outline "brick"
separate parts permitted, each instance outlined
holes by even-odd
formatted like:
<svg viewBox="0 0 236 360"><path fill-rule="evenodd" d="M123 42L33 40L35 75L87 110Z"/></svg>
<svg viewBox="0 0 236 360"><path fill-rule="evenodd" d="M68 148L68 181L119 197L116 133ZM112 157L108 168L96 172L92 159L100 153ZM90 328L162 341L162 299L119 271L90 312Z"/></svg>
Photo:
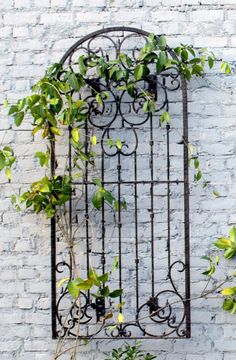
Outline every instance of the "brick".
<svg viewBox="0 0 236 360"><path fill-rule="evenodd" d="M224 13L223 10L195 10L197 11L192 11L190 14L190 21L203 22L222 21L223 21L224 17Z"/></svg>
<svg viewBox="0 0 236 360"><path fill-rule="evenodd" d="M15 25L13 26L20 25L25 25L36 24L37 20L37 15L33 13L25 12L21 12L20 14L14 13L6 13L3 18L4 20L5 25Z"/></svg>

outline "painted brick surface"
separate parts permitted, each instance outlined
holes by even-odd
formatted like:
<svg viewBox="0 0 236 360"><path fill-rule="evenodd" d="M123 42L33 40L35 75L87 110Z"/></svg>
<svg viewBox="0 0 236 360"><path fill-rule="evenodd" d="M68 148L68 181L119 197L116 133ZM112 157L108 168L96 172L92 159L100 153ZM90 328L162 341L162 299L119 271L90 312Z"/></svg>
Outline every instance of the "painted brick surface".
<svg viewBox="0 0 236 360"><path fill-rule="evenodd" d="M171 45L181 42L191 43L198 47L207 46L215 52L218 58L223 58L230 61L236 61L236 0L155 0L96 0L92 1L70 0L0 0L0 80L1 84L0 105L8 97L10 102L28 93L33 82L42 75L47 65L60 59L66 49L81 37L102 27L121 25L140 27L148 31L167 34ZM30 154L39 149L37 144L31 144L30 124L25 124L18 133L10 132L11 124L3 109L1 113L0 132L0 141L5 144L10 142L24 167L23 172L17 164L14 177L16 182L9 185L1 174L0 213L1 219L0 264L0 360L48 360L52 358L55 341L50 340L50 267L49 224L41 215L37 218L31 214L16 214L12 207L10 200L11 193L17 190L21 185L39 177L37 170L32 164ZM202 289L203 283L200 269L205 265L199 258L211 245L211 241L216 237L227 232L229 228L236 220L235 208L236 194L235 180L236 174L236 108L235 75L225 79L216 68L205 80L194 80L189 87L189 114L190 140L198 146L202 169L208 179L217 186L221 195L219 199L213 200L211 195L199 187L191 185L191 199L192 293L197 294ZM236 360L236 318L220 311L220 302L200 301L192 302L192 339L176 341L160 340L144 342L144 348L158 355L158 360ZM101 349L109 350L121 342L94 342L81 349L78 359L99 360L105 359ZM224 263L222 267L222 277L224 273Z"/></svg>

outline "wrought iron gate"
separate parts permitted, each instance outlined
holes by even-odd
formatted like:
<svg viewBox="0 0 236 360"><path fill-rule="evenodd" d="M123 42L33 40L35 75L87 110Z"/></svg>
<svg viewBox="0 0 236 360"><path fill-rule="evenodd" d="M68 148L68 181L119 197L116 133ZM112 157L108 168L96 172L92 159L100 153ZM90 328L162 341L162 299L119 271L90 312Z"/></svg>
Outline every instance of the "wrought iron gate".
<svg viewBox="0 0 236 360"><path fill-rule="evenodd" d="M79 267L82 274L87 275L91 265L103 273L111 266L112 258L117 255L119 260L118 272L114 274L114 281L120 288L124 288L124 294L119 300L125 302L123 310L127 324L119 324L114 328L105 328L101 325L100 318L105 313L106 305L103 301L95 300L88 291L81 294L81 303L72 305L66 285L58 290L55 283L62 277L71 277L71 259L68 250L61 240L56 218L52 220L51 228L52 254L52 327L54 339L59 335L76 336L76 323L80 322L80 337L107 338L137 338L190 337L190 309L189 232L188 141L187 98L186 82L182 75L170 68L157 76L154 71L142 85L150 92L155 94L158 110L156 115L142 113L143 100L142 95L132 98L124 91L120 91L118 82L108 89L102 79L90 79L95 87L109 92L109 96L102 109L98 109L91 95L92 90L88 87L86 96L91 98L89 118L84 127L85 152L89 145L89 139L95 128L99 143L96 149L98 154L93 171L86 165L84 178L74 183L75 191L70 202L69 226L75 231L74 241L79 243ZM68 64L72 66L79 53L95 52L110 59L115 59L122 52L130 52L134 58L145 42L149 33L135 28L114 27L95 32L83 38L72 46L61 59L61 64ZM125 200L128 210L122 210L119 205L116 214L103 203L101 211L92 211L89 199L94 190L93 175L101 178L102 184L116 195L119 201ZM55 161L69 154L69 166L71 167L71 148L70 144L64 154L66 140L56 152L56 157L52 159L52 171L55 172ZM159 117L161 111L169 111L171 115L171 125L160 126ZM120 138L122 148L108 146L107 140ZM67 317L68 304L72 309ZM77 202L82 191L81 202ZM79 223L79 232L75 233Z"/></svg>

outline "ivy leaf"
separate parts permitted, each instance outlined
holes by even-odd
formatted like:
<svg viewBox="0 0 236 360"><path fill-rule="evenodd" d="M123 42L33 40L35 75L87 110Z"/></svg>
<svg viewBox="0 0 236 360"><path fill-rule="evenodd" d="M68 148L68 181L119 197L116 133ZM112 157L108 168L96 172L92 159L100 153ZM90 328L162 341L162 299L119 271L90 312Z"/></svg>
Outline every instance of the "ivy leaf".
<svg viewBox="0 0 236 360"><path fill-rule="evenodd" d="M109 279L109 273L106 273L98 277L99 281L101 281L103 283L107 282Z"/></svg>
<svg viewBox="0 0 236 360"><path fill-rule="evenodd" d="M214 66L214 61L213 57L209 56L208 59L208 65L210 69Z"/></svg>
<svg viewBox="0 0 236 360"><path fill-rule="evenodd" d="M234 303L233 299L228 298L226 299L225 299L222 306L223 310L228 311L232 309Z"/></svg>
<svg viewBox="0 0 236 360"><path fill-rule="evenodd" d="M110 291L108 286L106 286L100 290L101 296L104 297L108 297L109 295L109 293Z"/></svg>
<svg viewBox="0 0 236 360"><path fill-rule="evenodd" d="M95 99L96 97L96 100L99 106L102 107L103 105L103 101L102 97L100 93L97 93Z"/></svg>
<svg viewBox="0 0 236 360"><path fill-rule="evenodd" d="M83 55L81 55L78 60L78 61L80 72L82 75L86 75L87 70L87 66L85 64L85 56Z"/></svg>
<svg viewBox="0 0 236 360"><path fill-rule="evenodd" d="M116 145L119 150L121 150L123 145L121 140L119 139L116 140Z"/></svg>
<svg viewBox="0 0 236 360"><path fill-rule="evenodd" d="M225 289L221 290L221 294L223 295L230 296L236 295L236 287L229 287L227 288L223 288Z"/></svg>
<svg viewBox="0 0 236 360"><path fill-rule="evenodd" d="M169 112L163 112L160 116L160 121L161 125L165 120L167 124L170 124L170 116Z"/></svg>
<svg viewBox="0 0 236 360"><path fill-rule="evenodd" d="M92 203L94 207L98 210L100 210L102 206L102 197L100 192L96 192L93 196L92 199Z"/></svg>
<svg viewBox="0 0 236 360"><path fill-rule="evenodd" d="M215 242L214 243L215 246L220 249L227 249L232 247L232 243L228 238L222 237L220 238Z"/></svg>
<svg viewBox="0 0 236 360"><path fill-rule="evenodd" d="M209 276L210 276L214 274L215 272L215 267L212 263L207 270L201 273L204 275Z"/></svg>
<svg viewBox="0 0 236 360"><path fill-rule="evenodd" d="M199 169L197 173L197 174L194 175L194 177L195 181L199 181L202 177L202 173Z"/></svg>
<svg viewBox="0 0 236 360"><path fill-rule="evenodd" d="M97 142L97 137L98 136L95 135L91 136L90 140L93 146L96 146Z"/></svg>
<svg viewBox="0 0 236 360"><path fill-rule="evenodd" d="M194 159L194 166L196 170L199 166L199 161L196 157L196 159Z"/></svg>
<svg viewBox="0 0 236 360"><path fill-rule="evenodd" d="M2 151L0 151L0 170L1 170L5 167L6 163L5 155L4 155Z"/></svg>
<svg viewBox="0 0 236 360"><path fill-rule="evenodd" d="M24 118L24 113L25 112L21 111L15 115L14 120L17 127L19 127L21 124Z"/></svg>
<svg viewBox="0 0 236 360"><path fill-rule="evenodd" d="M54 134L60 136L62 135L62 133L60 129L56 127L50 127L50 131Z"/></svg>
<svg viewBox="0 0 236 360"><path fill-rule="evenodd" d="M81 81L79 81L79 79L74 72L70 72L69 76L68 77L68 82L69 84L72 88L73 89L77 91L79 91L82 85Z"/></svg>
<svg viewBox="0 0 236 360"><path fill-rule="evenodd" d="M118 324L119 323L123 323L125 320L125 318L123 314L121 313L119 313L116 320Z"/></svg>
<svg viewBox="0 0 236 360"><path fill-rule="evenodd" d="M230 240L234 243L236 243L236 227L234 226L233 226L230 231Z"/></svg>
<svg viewBox="0 0 236 360"><path fill-rule="evenodd" d="M73 128L71 131L71 135L73 140L77 143L78 143L80 137L80 133L78 128Z"/></svg>
<svg viewBox="0 0 236 360"><path fill-rule="evenodd" d="M167 44L166 37L163 35L161 35L158 39L158 45L160 49L161 50L165 50Z"/></svg>
<svg viewBox="0 0 236 360"><path fill-rule="evenodd" d="M112 273L118 268L119 264L119 258L117 255L114 259L114 261L111 271Z"/></svg>
<svg viewBox="0 0 236 360"><path fill-rule="evenodd" d="M145 65L144 64L141 64L137 65L134 69L134 75L136 81L137 79L137 81L148 75L150 72L149 68Z"/></svg>
<svg viewBox="0 0 236 360"><path fill-rule="evenodd" d="M8 180L12 180L12 173L10 168L8 166L5 170L5 173Z"/></svg>
<svg viewBox="0 0 236 360"><path fill-rule="evenodd" d="M99 187L102 187L102 183L101 179L97 178L93 178L92 181L93 183Z"/></svg>
<svg viewBox="0 0 236 360"><path fill-rule="evenodd" d="M68 282L67 288L70 295L75 299L77 299L79 295L80 291L76 282L72 280Z"/></svg>
<svg viewBox="0 0 236 360"><path fill-rule="evenodd" d="M71 278L67 277L66 278L62 278L59 282L58 280L57 287L58 288L63 287L61 286Z"/></svg>
<svg viewBox="0 0 236 360"><path fill-rule="evenodd" d="M234 257L236 253L236 248L229 248L231 249L227 249L224 254L224 256L226 259L230 259Z"/></svg>
<svg viewBox="0 0 236 360"><path fill-rule="evenodd" d="M109 297L114 298L118 297L122 294L123 290L124 289L117 289L115 290L110 293L109 292Z"/></svg>
<svg viewBox="0 0 236 360"><path fill-rule="evenodd" d="M11 115L17 112L18 112L18 107L16 105L12 105L9 110L8 115Z"/></svg>

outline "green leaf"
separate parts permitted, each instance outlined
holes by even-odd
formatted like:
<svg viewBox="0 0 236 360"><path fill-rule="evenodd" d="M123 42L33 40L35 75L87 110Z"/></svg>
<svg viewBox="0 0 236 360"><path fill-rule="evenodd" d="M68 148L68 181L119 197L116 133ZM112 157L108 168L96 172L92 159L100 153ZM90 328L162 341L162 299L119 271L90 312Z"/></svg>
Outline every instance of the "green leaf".
<svg viewBox="0 0 236 360"><path fill-rule="evenodd" d="M199 166L199 161L196 157L194 160L194 166L196 170Z"/></svg>
<svg viewBox="0 0 236 360"><path fill-rule="evenodd" d="M90 140L93 146L96 146L97 144L97 137L98 136L95 135L91 136Z"/></svg>
<svg viewBox="0 0 236 360"><path fill-rule="evenodd" d="M99 281L101 281L103 283L107 282L109 279L109 273L104 273L104 274L98 277Z"/></svg>
<svg viewBox="0 0 236 360"><path fill-rule="evenodd" d="M78 128L73 128L71 131L71 135L73 140L77 143L78 143L80 136L80 132Z"/></svg>
<svg viewBox="0 0 236 360"><path fill-rule="evenodd" d="M167 56L165 51L161 51L159 55L158 62L158 63L160 67L164 67L166 63L167 59Z"/></svg>
<svg viewBox="0 0 236 360"><path fill-rule="evenodd" d="M136 81L137 79L137 81L143 78L148 75L150 71L148 67L147 66L143 64L141 64L137 65L134 69L134 76Z"/></svg>
<svg viewBox="0 0 236 360"><path fill-rule="evenodd" d="M75 281L72 280L68 282L67 288L70 295L75 299L77 299L79 295L80 292L77 284Z"/></svg>
<svg viewBox="0 0 236 360"><path fill-rule="evenodd" d="M17 112L18 112L18 107L16 105L12 105L9 110L8 115L11 115Z"/></svg>
<svg viewBox="0 0 236 360"><path fill-rule="evenodd" d="M60 136L62 135L62 133L60 129L56 127L50 127L50 131L54 134Z"/></svg>
<svg viewBox="0 0 236 360"><path fill-rule="evenodd" d="M230 230L230 240L234 243L235 243L236 246L236 228L234 225Z"/></svg>
<svg viewBox="0 0 236 360"><path fill-rule="evenodd" d="M8 108L9 104L8 100L6 99L4 99L4 107L7 108Z"/></svg>
<svg viewBox="0 0 236 360"><path fill-rule="evenodd" d="M99 106L102 107L103 105L103 101L102 97L100 93L97 93L95 99L96 97L96 100Z"/></svg>
<svg viewBox="0 0 236 360"><path fill-rule="evenodd" d="M222 237L220 238L215 242L214 243L215 246L220 249L227 249L232 247L232 243L228 238Z"/></svg>
<svg viewBox="0 0 236 360"><path fill-rule="evenodd" d="M121 313L119 313L116 320L118 324L119 323L123 323L125 320L125 318L123 314Z"/></svg>
<svg viewBox="0 0 236 360"><path fill-rule="evenodd" d="M77 283L77 286L79 290L86 291L91 289L94 284L94 283L93 279L88 279L82 282Z"/></svg>
<svg viewBox="0 0 236 360"><path fill-rule="evenodd" d="M187 61L188 59L188 51L186 49L182 49L181 54L181 56L182 60Z"/></svg>
<svg viewBox="0 0 236 360"><path fill-rule="evenodd" d="M229 287L227 288L223 288L225 289L221 290L221 294L225 296L231 296L236 295L236 287Z"/></svg>
<svg viewBox="0 0 236 360"><path fill-rule="evenodd" d="M116 140L116 145L119 150L121 150L123 146L122 141L119 139Z"/></svg>
<svg viewBox="0 0 236 360"><path fill-rule="evenodd" d="M12 173L10 168L8 166L5 170L5 173L8 180L12 180Z"/></svg>
<svg viewBox="0 0 236 360"><path fill-rule="evenodd" d="M102 183L101 179L97 178L93 178L92 181L93 183L99 187L102 187Z"/></svg>
<svg viewBox="0 0 236 360"><path fill-rule="evenodd" d="M70 72L69 76L68 77L68 81L69 85L73 88L72 89L79 91L82 85L81 82L79 82L78 78L74 72Z"/></svg>
<svg viewBox="0 0 236 360"><path fill-rule="evenodd" d="M113 272L118 268L119 264L119 258L117 255L114 259L114 262L112 267L111 272Z"/></svg>
<svg viewBox="0 0 236 360"><path fill-rule="evenodd" d="M0 151L0 170L1 170L5 167L6 163L5 155L4 155L2 151Z"/></svg>
<svg viewBox="0 0 236 360"><path fill-rule="evenodd" d="M158 39L158 45L161 50L165 50L167 44L166 37L163 35L161 35Z"/></svg>
<svg viewBox="0 0 236 360"><path fill-rule="evenodd" d="M99 192L97 192L93 195L92 199L92 203L94 207L98 210L100 210L102 206L102 200L103 198Z"/></svg>
<svg viewBox="0 0 236 360"><path fill-rule="evenodd" d="M118 297L122 294L123 290L124 289L117 289L115 290L110 293L109 292L109 297L114 298Z"/></svg>
<svg viewBox="0 0 236 360"><path fill-rule="evenodd" d="M199 181L202 177L202 173L199 169L197 173L197 175L196 173L194 177L195 181Z"/></svg>
<svg viewBox="0 0 236 360"><path fill-rule="evenodd" d="M109 295L109 293L110 291L108 286L106 286L100 290L101 296L104 297L108 297Z"/></svg>
<svg viewBox="0 0 236 360"><path fill-rule="evenodd" d="M14 118L15 123L18 128L21 124L24 118L24 112L20 111L22 112L17 113Z"/></svg>
<svg viewBox="0 0 236 360"><path fill-rule="evenodd" d="M71 278L67 277L66 278L62 278L59 282L58 280L57 287L58 288L59 288L66 282Z"/></svg>
<svg viewBox="0 0 236 360"><path fill-rule="evenodd" d="M160 116L160 121L161 125L165 120L166 122L166 124L170 124L170 116L169 112L163 112Z"/></svg>
<svg viewBox="0 0 236 360"><path fill-rule="evenodd" d="M83 76L86 75L87 70L87 66L85 64L85 56L83 55L81 55L78 60L79 68L80 72Z"/></svg>
<svg viewBox="0 0 236 360"><path fill-rule="evenodd" d="M213 57L210 57L209 55L208 60L208 65L210 69L214 66L214 61Z"/></svg>
<svg viewBox="0 0 236 360"><path fill-rule="evenodd" d="M234 303L233 299L228 298L226 299L225 299L222 306L223 310L227 311L231 310L234 304Z"/></svg>
<svg viewBox="0 0 236 360"><path fill-rule="evenodd" d="M212 263L210 266L206 271L202 272L203 275L210 276L214 274L215 272L215 267Z"/></svg>
<svg viewBox="0 0 236 360"><path fill-rule="evenodd" d="M231 249L227 249L224 254L224 256L226 259L230 259L234 257L236 254L236 248L229 248Z"/></svg>

